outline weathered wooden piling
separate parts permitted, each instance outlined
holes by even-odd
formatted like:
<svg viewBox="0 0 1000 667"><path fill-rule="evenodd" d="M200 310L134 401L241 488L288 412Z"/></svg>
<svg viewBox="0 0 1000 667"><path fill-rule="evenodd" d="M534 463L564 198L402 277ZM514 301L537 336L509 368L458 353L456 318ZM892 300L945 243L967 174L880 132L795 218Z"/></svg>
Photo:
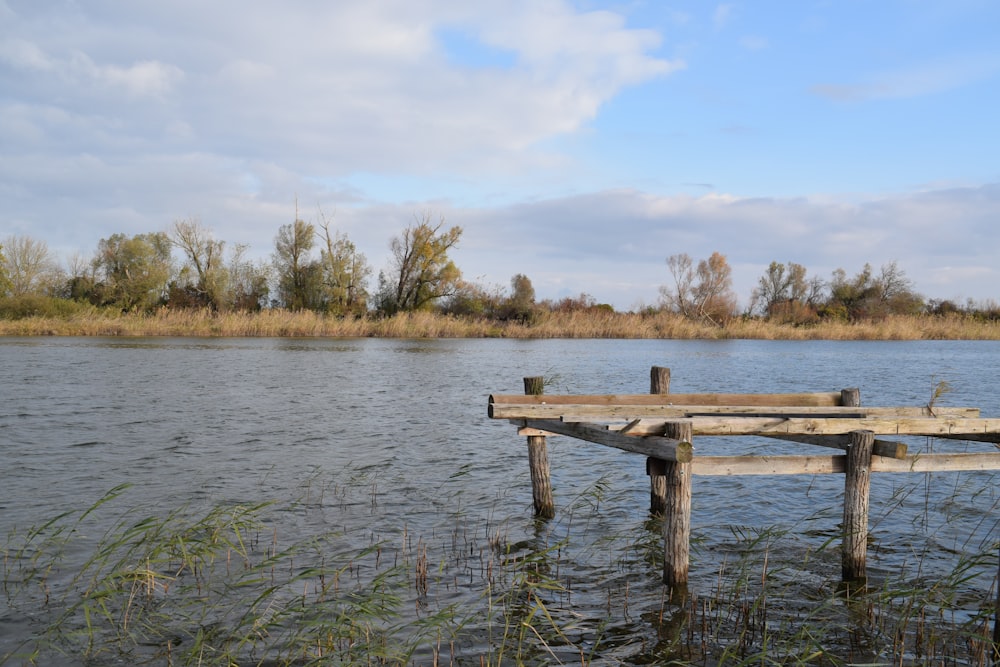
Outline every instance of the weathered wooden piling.
<svg viewBox="0 0 1000 667"><path fill-rule="evenodd" d="M666 504L666 492L665 461L659 458L649 457L646 462L646 471L650 479L650 511L654 516L663 514ZM670 389L670 369L665 367L652 366L650 376L650 394L655 395L668 394Z"/></svg>
<svg viewBox="0 0 1000 667"><path fill-rule="evenodd" d="M667 586L684 586L688 583L690 542L690 522L692 487L691 462L663 461L665 487L663 521L664 549L664 565L663 580ZM689 443L692 438L692 424L688 422L666 422L665 429L665 437Z"/></svg>
<svg viewBox="0 0 1000 667"><path fill-rule="evenodd" d="M847 388L841 390L841 405L845 407L861 407L860 388Z"/></svg>
<svg viewBox="0 0 1000 667"><path fill-rule="evenodd" d="M866 575L866 555L868 531L869 497L872 450L874 445L874 432L866 430L850 432L850 444L846 457L842 555L842 579L846 582L865 580Z"/></svg>
<svg viewBox="0 0 1000 667"><path fill-rule="evenodd" d="M553 497L550 474L550 466L548 461L546 436L540 435L528 435L527 440L530 474L532 485L533 503L535 516L541 518L553 518L555 514L555 507ZM523 378L525 394L535 396L544 394L544 377L526 377Z"/></svg>
<svg viewBox="0 0 1000 667"><path fill-rule="evenodd" d="M670 392L670 385L671 373L669 368L665 367L654 366L651 368L650 381L650 393L655 395L662 394L666 394Z"/></svg>

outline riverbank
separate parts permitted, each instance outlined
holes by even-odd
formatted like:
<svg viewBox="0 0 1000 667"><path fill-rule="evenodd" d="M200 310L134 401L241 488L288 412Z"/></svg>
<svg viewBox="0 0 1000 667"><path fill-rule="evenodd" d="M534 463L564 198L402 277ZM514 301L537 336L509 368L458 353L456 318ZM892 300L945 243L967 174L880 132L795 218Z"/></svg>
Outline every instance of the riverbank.
<svg viewBox="0 0 1000 667"><path fill-rule="evenodd" d="M721 326L699 323L672 313L620 313L597 311L547 313L533 324L457 317L426 312L403 313L387 318L335 318L309 311L264 310L258 313L224 313L164 309L151 314L119 314L89 311L62 317L30 317L13 320L0 320L0 336L143 336L399 338L517 338L521 339L592 338L650 339L865 340L1000 340L1000 323L958 314L947 316L891 316L878 320L858 322L824 322L813 325L799 326L749 318L737 318Z"/></svg>

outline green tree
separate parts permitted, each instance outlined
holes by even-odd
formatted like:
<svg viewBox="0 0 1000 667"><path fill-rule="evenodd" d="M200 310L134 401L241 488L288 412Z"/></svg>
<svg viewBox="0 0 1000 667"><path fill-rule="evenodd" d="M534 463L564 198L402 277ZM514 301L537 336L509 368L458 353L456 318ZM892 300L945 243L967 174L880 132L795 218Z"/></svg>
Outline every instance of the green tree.
<svg viewBox="0 0 1000 667"><path fill-rule="evenodd" d="M853 321L865 319L879 319L891 314L916 314L924 310L924 299L913 290L912 283L898 266L897 262L893 261L882 266L878 275L875 274L870 264L866 263L860 272L852 278L848 278L846 272L840 268L834 270L830 286L830 295L822 313L828 317L838 317Z"/></svg>
<svg viewBox="0 0 1000 667"><path fill-rule="evenodd" d="M2 258L2 272L6 278L7 291L13 296L23 296L28 294L51 295L60 290L60 284L64 282L64 277L44 241L36 240L29 237L12 235L6 238L3 245L5 249Z"/></svg>
<svg viewBox="0 0 1000 667"><path fill-rule="evenodd" d="M321 303L322 273L315 261L309 257L315 242L315 226L297 218L293 223L281 226L275 240L275 251L273 257L277 278L278 297L283 306L292 310L299 310L318 307Z"/></svg>
<svg viewBox="0 0 1000 667"><path fill-rule="evenodd" d="M172 246L169 236L162 232L135 235L131 238L119 233L99 242L94 264L97 275L104 281L95 287L97 302L106 305L116 305L125 310L147 310L164 303L173 269L171 253Z"/></svg>
<svg viewBox="0 0 1000 667"><path fill-rule="evenodd" d="M447 254L457 245L463 231L458 225L442 232L443 219L433 226L426 215L404 230L402 235L393 239L390 244L393 260L393 281L395 288L390 301L383 305L388 306L389 312L399 311L414 311L430 307L435 300L454 294L460 284L461 272Z"/></svg>
<svg viewBox="0 0 1000 667"><path fill-rule="evenodd" d="M325 246L321 249L321 260L323 276L324 304L329 312L339 315L353 314L358 315L364 314L369 296L367 286L372 270L364 254L358 252L354 243L349 240L347 236L338 232L331 232L329 220L324 219L321 225L323 230L321 238Z"/></svg>
<svg viewBox="0 0 1000 667"><path fill-rule="evenodd" d="M176 221L171 236L172 243L184 253L186 261L178 281L189 296L194 305L219 310L225 307L228 278L227 272L223 259L224 241L214 239L210 231L206 230L197 220Z"/></svg>
<svg viewBox="0 0 1000 667"><path fill-rule="evenodd" d="M523 322L530 322L535 318L536 298L535 290L531 281L526 275L518 273L511 278L511 294L504 308L504 319L511 319Z"/></svg>
<svg viewBox="0 0 1000 667"><path fill-rule="evenodd" d="M487 286L477 283L460 280L452 294L441 305L442 311L448 314L477 318L498 318L503 309L502 305L505 301L502 288L498 286Z"/></svg>

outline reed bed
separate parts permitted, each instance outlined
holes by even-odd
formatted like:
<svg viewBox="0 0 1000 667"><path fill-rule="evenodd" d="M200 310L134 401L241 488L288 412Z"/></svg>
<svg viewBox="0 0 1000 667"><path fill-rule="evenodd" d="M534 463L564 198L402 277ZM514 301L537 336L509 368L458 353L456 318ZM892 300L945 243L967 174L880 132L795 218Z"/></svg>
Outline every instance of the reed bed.
<svg viewBox="0 0 1000 667"><path fill-rule="evenodd" d="M239 312L215 313L208 311L162 309L151 314L115 313L90 309L65 317L34 317L0 321L0 336L203 336L207 337L464 338L529 338L704 339L821 340L1000 340L1000 323L959 314L947 316L891 316L877 320L854 322L825 321L819 324L798 326L751 318L736 318L721 325L706 324L672 313L622 313L600 310L542 313L532 324L453 316L430 312L401 313L391 317L338 318L310 311L294 312L273 308L256 313Z"/></svg>
<svg viewBox="0 0 1000 667"><path fill-rule="evenodd" d="M374 480L362 474L330 482L310 481L309 498L164 510L127 506L128 486L117 487L87 509L70 511L8 537L3 553L3 591L8 608L30 620L32 632L8 655L0 654L0 665L30 664L277 665L598 665L753 665L767 664L989 665L993 651L989 628L994 590L982 585L997 569L995 540L958 555L951 573L934 579L916 562L862 588L845 589L828 574L835 569L837 547L826 543L805 551L794 540L795 526L733 527L721 553L712 554L714 571L700 565L701 583L690 590L666 590L659 582L662 552L659 521L654 516L622 530L616 489L603 478L569 501L555 522L452 515L450 531L420 537L403 528L385 534L366 524L353 533L319 530L290 544L281 529L291 514L313 524L311 512L329 519L378 500ZM707 560L696 542L695 557Z"/></svg>

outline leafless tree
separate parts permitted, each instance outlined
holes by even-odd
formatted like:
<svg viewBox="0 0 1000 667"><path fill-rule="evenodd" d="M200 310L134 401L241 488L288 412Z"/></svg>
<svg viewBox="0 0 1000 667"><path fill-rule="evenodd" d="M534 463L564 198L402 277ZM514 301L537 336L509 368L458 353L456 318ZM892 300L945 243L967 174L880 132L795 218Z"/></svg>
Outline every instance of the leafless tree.
<svg viewBox="0 0 1000 667"><path fill-rule="evenodd" d="M12 235L6 238L2 245L3 272L6 276L9 292L14 296L36 293L41 294L52 292L62 279L62 274L45 242L25 236Z"/></svg>

